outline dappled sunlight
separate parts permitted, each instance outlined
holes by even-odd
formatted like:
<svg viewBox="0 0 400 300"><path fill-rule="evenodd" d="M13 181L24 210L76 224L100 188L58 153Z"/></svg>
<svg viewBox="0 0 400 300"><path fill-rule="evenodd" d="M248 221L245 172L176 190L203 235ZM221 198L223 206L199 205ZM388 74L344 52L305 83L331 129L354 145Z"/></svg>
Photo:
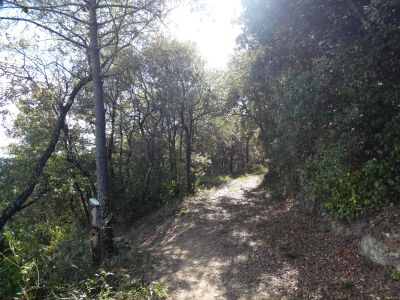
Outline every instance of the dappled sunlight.
<svg viewBox="0 0 400 300"><path fill-rule="evenodd" d="M252 176L234 180L215 191L200 191L199 194L183 201L185 213L179 213L158 223L145 234L148 243L142 243L142 249L151 253L155 258L154 271L148 280L166 279L171 299L327 299L333 292L346 295L355 294L371 285L368 275L372 267L359 257L356 252L348 250L358 247L357 242L337 236L332 237L321 225L321 221L311 216L305 217L293 199L278 200L268 197L265 190L258 187L262 180L263 176ZM350 292L343 289L349 277L354 278L354 286ZM133 236L137 239L145 228L138 226Z"/></svg>
<svg viewBox="0 0 400 300"><path fill-rule="evenodd" d="M190 1L146 0L94 0L76 1L54 0L0 0L0 203L0 299L168 299L211 299L400 299L400 1L370 0L196 0Z"/></svg>
<svg viewBox="0 0 400 300"><path fill-rule="evenodd" d="M281 222L291 205L283 207L278 204L267 202L262 191L256 191L262 180L262 176L249 176L234 180L216 191L200 192L197 197L191 197L184 202L185 208L188 212L171 221L167 231L163 231L161 238L157 237L157 232L152 233L156 242L148 249L157 259L157 264L153 280L167 278L168 285L172 299L256 299L269 296L286 295L296 291L298 282L299 271L288 263L283 264L279 258L279 246L267 243L269 237L264 231L269 228L270 222Z"/></svg>

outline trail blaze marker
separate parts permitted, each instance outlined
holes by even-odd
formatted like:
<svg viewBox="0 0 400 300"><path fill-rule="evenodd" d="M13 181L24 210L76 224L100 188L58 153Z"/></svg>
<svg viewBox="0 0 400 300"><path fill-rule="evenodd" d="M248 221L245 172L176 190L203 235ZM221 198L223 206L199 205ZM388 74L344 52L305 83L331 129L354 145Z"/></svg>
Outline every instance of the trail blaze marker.
<svg viewBox="0 0 400 300"><path fill-rule="evenodd" d="M91 234L91 239L90 241L92 257L92 261L93 265L98 266L101 264L103 256L102 245L101 222L101 217L99 207L100 209L100 204L98 200L94 198L90 198L89 201L90 214Z"/></svg>

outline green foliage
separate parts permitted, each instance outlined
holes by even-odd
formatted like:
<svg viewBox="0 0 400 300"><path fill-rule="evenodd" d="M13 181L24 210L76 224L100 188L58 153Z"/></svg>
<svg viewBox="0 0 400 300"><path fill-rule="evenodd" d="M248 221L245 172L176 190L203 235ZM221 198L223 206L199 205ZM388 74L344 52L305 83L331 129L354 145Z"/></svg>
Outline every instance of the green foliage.
<svg viewBox="0 0 400 300"><path fill-rule="evenodd" d="M158 299L162 299L168 296L168 294L164 286L164 282L162 281L148 283L126 284L120 284L121 279L113 273L100 269L98 273L94 274L91 278L86 279L80 282L78 286L70 286L64 287L64 291L58 292L57 297L64 297L70 299L99 299L103 300L114 299L132 299L137 300Z"/></svg>
<svg viewBox="0 0 400 300"><path fill-rule="evenodd" d="M202 186L208 188L216 187L227 183L233 179L233 176L230 174L221 174L223 175L213 176L207 176L201 179L201 181L197 184L200 186Z"/></svg>
<svg viewBox="0 0 400 300"><path fill-rule="evenodd" d="M11 231L6 231L2 237L0 251L0 273L2 280L0 280L0 289L4 299L22 298L35 299L53 298L82 299L160 299L168 296L163 281L147 283L143 282L136 283L125 282L126 275L122 272L115 274L104 269L95 269L90 264L86 234L68 226L64 227L58 227L49 230L40 226L32 234L21 230L16 233ZM149 260L146 255L133 262L136 265L149 264L143 260Z"/></svg>
<svg viewBox="0 0 400 300"><path fill-rule="evenodd" d="M88 247L81 233L73 228L67 227L57 227L50 230L44 226L38 226L33 231L29 232L20 229L14 232L10 231L5 232L2 239L0 270L6 279L1 281L2 289L3 293L11 298L14 294L30 298L40 298L40 295L45 295L57 289L62 285L82 279L87 275L91 268L89 264L88 251Z"/></svg>
<svg viewBox="0 0 400 300"><path fill-rule="evenodd" d="M394 29L400 23L395 15L400 5L394 1L336 1L309 1L271 0L266 2L254 1L245 2L244 24L246 28L241 40L250 53L252 67L248 68L249 60L238 61L248 74L240 77L245 79L236 95L239 104L247 115L255 120L260 127L270 170L269 184L276 194L305 195L306 200L323 206L334 215L345 218L354 217L366 212L376 211L385 206L398 204L399 195L399 117L399 75L400 33Z"/></svg>
<svg viewBox="0 0 400 300"><path fill-rule="evenodd" d="M326 209L341 217L352 217L358 215L359 211L364 204L364 201L357 192L357 186L361 179L360 175L356 172L351 172L343 163L337 151L326 152L327 151L307 163L304 170L304 176L303 181L305 182L304 187L309 198L306 200L313 202L323 202Z"/></svg>
<svg viewBox="0 0 400 300"><path fill-rule="evenodd" d="M389 273L389 278L392 280L399 281L400 279L400 271L399 271L395 268L390 268Z"/></svg>
<svg viewBox="0 0 400 300"><path fill-rule="evenodd" d="M0 274L2 279L0 282L0 291L2 291L2 297L7 298L11 298L17 295L19 296L26 295L32 295L33 290L37 287L39 278L38 276L36 277L37 266L35 260L26 260L20 255L21 249L21 243L15 239L12 232L6 231L1 238L0 251Z"/></svg>
<svg viewBox="0 0 400 300"><path fill-rule="evenodd" d="M104 76L107 134L107 154L110 185L110 207L118 225L130 225L139 218L169 202L175 201L194 191L207 179L217 177L218 183L252 170L260 161L261 153L257 143L258 130L250 119L234 115L225 105L226 97L225 82L216 74L206 72L203 61L193 45L159 37L142 44L140 52L129 48L116 56L111 69L115 77ZM95 176L96 172L94 140L93 89L92 83L88 83L80 92L68 114L67 125L61 130L59 140L25 205L9 223L14 232L11 237L6 238L1 265L2 278L10 278L1 283L2 294L12 297L38 298L57 297L89 299L98 298L144 299L166 297L161 283L124 283L121 274L112 275L107 268L98 271L90 265L89 234L82 228L87 228L88 210L88 199L96 196ZM46 148L52 135L61 106L71 93L71 88L87 65L66 52L69 48L55 42L54 56L60 59L60 64L46 64L38 58L27 61L33 78L22 81L17 78L7 91L7 101L16 105L19 111L13 126L12 134L17 141L7 149L11 156L0 160L0 208L2 212L24 190L38 159ZM143 257L134 263L145 268L150 263ZM71 59L66 65L72 70L63 69L61 57ZM22 44L8 51L19 51Z"/></svg>
<svg viewBox="0 0 400 300"><path fill-rule="evenodd" d="M10 200L16 196L16 191L18 186L18 182L21 178L20 171L15 162L8 158L0 158L0 209L3 209L7 205L8 205Z"/></svg>
<svg viewBox="0 0 400 300"><path fill-rule="evenodd" d="M304 168L303 184L309 198L308 200L314 202L323 202L326 208L338 216L349 218L356 216L366 211L377 211L384 205L393 205L398 203L399 188L400 182L397 174L400 168L399 157L399 116L396 116L378 136L376 157L366 160L362 165L355 169L346 163L346 150L342 147L326 151L322 151L310 159Z"/></svg>
<svg viewBox="0 0 400 300"><path fill-rule="evenodd" d="M9 134L16 141L8 147L9 158L0 158L0 212L13 204L13 215L1 240L0 277L1 298L47 299L53 298L96 299L143 299L162 298L167 296L162 283L125 283L122 279L124 274L114 274L105 266L100 270L90 266L88 222L88 199L96 196L96 176L109 179L106 207L101 206L101 211L110 210L115 220L112 225L129 225L146 214L195 190L206 177L217 177L218 182L226 182L228 177L218 175L237 176L250 171L260 162L261 152L257 141L259 130L251 119L238 115L226 101L230 94L225 86L235 81L235 74L230 74L228 82L223 79L225 75L207 71L195 45L153 35L154 30L142 40L137 40L153 23L164 16L165 1L132 1L140 7L131 14L120 5L106 4L94 7L48 0L44 1L32 1L28 11L25 1L14 1L16 5L3 5L2 11L16 17L13 21L1 17L4 41L4 56L12 58L3 62L1 72L5 79L2 85L0 107L17 107L18 113ZM99 52L88 59L87 45L93 45L94 34L88 35L88 10L94 10L99 25L98 34ZM21 5L24 16L19 23L26 23L31 34L30 39L22 38L10 27L20 16ZM100 95L104 92L105 135L98 122L104 115L98 111L94 112L94 102L103 105ZM146 267L152 263L144 256L133 263ZM107 149L106 156L100 155L95 146L100 144ZM93 65L98 59L101 65L101 76ZM41 38L52 39L50 43L37 43ZM25 203L15 201L22 193ZM109 176L99 167L107 165ZM65 122L59 117L68 112ZM85 83L75 95L80 82Z"/></svg>

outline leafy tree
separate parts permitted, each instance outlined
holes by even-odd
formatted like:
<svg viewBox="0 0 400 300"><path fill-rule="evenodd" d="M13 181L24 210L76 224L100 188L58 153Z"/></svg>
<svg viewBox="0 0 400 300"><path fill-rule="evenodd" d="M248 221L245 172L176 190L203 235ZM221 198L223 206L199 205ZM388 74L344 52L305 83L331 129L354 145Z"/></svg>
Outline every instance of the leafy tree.
<svg viewBox="0 0 400 300"><path fill-rule="evenodd" d="M96 118L96 164L97 194L105 224L109 223L109 209L108 205L109 199L106 146L103 77L117 54L123 49L130 45L131 41L152 21L162 15L159 7L162 1L148 1L137 3L106 2L94 0L88 0L83 2L47 1L31 1L27 2L13 1L1 1L1 21L10 23L15 22L25 22L45 30L52 35L73 46L78 48L88 55L88 67L87 72L93 82L94 103ZM33 191L36 179L40 174L43 167L39 167L35 172L25 194L18 198L13 206L8 209L2 214L0 226L3 227L5 223L25 201ZM54 149L63 122L60 122L58 133L54 135L54 139L37 165L44 165ZM111 227L106 225L105 238L106 251L110 252L112 248L112 232Z"/></svg>
<svg viewBox="0 0 400 300"><path fill-rule="evenodd" d="M387 147L383 141L393 134L388 128L394 129L399 111L397 90L398 82L398 30L398 3L391 1L338 1L271 1L244 1L245 11L244 16L245 32L240 39L242 44L255 58L242 94L255 87L254 95L245 99L248 116L259 116L268 132L263 138L267 155L270 160L271 176L277 177L289 193L303 196L317 208L322 205L333 213L343 217L350 217L395 201L397 190L395 178L399 168L396 160L391 160L393 166L387 167L374 162L378 160L387 161L396 150L384 151ZM384 168L385 172L370 171L373 164L377 169Z"/></svg>

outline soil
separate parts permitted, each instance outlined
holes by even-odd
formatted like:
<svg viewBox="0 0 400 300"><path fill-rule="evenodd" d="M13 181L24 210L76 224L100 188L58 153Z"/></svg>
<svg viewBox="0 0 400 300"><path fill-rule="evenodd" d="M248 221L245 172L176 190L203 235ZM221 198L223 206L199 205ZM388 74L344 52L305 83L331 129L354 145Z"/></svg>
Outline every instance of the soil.
<svg viewBox="0 0 400 300"><path fill-rule="evenodd" d="M153 270L147 274L149 280L165 279L169 291L170 299L400 299L400 283L389 276L389 269L373 264L359 254L359 239L353 236L335 236L321 219L302 213L293 199L276 201L269 198L264 189L258 187L264 177L255 175L237 179L217 189L199 192L196 196L186 199L178 211L166 213L168 210L154 214L134 226L129 238L134 248L143 253L149 253L153 259Z"/></svg>

